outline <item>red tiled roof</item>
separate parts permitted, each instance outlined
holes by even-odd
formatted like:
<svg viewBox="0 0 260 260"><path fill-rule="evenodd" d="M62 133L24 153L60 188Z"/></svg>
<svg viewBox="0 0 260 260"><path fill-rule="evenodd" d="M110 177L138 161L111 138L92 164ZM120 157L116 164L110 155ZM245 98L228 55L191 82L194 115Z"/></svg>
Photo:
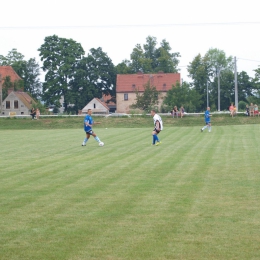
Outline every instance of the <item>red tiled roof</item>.
<svg viewBox="0 0 260 260"><path fill-rule="evenodd" d="M19 98L28 109L30 109L32 104L35 103L36 103L34 99L29 95L25 92L17 91L12 92Z"/></svg>
<svg viewBox="0 0 260 260"><path fill-rule="evenodd" d="M145 74L140 73L136 74L118 74L117 76L116 91L117 93L128 92L135 92L136 90L140 91L144 91L144 85L148 83L150 81L151 85L156 87L157 91L161 91L161 92L170 90L172 87L172 85L176 85L177 82L180 82L180 73L165 73L149 74Z"/></svg>
<svg viewBox="0 0 260 260"><path fill-rule="evenodd" d="M18 80L22 80L19 76L14 70L11 66L0 66L0 73L2 77L2 81L3 80L8 76L10 76L11 82L14 82Z"/></svg>

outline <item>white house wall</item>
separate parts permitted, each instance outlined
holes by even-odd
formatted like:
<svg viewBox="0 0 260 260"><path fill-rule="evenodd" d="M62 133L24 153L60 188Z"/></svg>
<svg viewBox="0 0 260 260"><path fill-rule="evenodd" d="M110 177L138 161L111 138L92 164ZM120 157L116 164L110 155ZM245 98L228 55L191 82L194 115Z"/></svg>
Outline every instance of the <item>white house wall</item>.
<svg viewBox="0 0 260 260"><path fill-rule="evenodd" d="M99 100L94 99L88 103L82 110L82 113L87 113L88 109L92 109L92 112L95 113L107 113L109 112L107 108L102 105L103 104L98 101Z"/></svg>
<svg viewBox="0 0 260 260"><path fill-rule="evenodd" d="M7 116L11 114L14 115L29 115L30 113L30 111L24 104L15 94L12 93L3 101L2 106L2 115L3 115ZM10 101L10 109L7 109L6 106L6 101ZM14 108L14 101L18 101L18 109Z"/></svg>

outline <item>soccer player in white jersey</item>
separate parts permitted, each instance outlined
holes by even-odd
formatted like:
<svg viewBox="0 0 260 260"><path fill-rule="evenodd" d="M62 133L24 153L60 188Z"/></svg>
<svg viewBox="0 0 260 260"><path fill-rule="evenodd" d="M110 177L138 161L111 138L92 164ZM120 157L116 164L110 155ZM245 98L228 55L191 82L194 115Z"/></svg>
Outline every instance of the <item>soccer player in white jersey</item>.
<svg viewBox="0 0 260 260"><path fill-rule="evenodd" d="M157 146L161 144L160 139L159 141L158 134L159 134L162 129L163 131L163 123L161 117L157 114L156 114L155 110L151 110L151 115L153 116L154 124L154 130L152 132L153 140L152 145L156 145Z"/></svg>
<svg viewBox="0 0 260 260"><path fill-rule="evenodd" d="M86 146L86 144L91 135L93 136L95 140L99 143L101 142L99 138L94 132L92 129L92 127L94 123L94 121L91 115L92 115L92 110L90 109L88 109L88 113L85 118L84 121L84 131L86 132L86 136L84 140L83 141L82 146Z"/></svg>

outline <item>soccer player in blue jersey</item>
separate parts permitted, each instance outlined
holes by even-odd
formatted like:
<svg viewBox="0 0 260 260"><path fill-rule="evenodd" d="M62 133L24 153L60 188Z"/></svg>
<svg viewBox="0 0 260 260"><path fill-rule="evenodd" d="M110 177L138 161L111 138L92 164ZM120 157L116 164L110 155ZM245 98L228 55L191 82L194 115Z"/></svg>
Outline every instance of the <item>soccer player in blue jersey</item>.
<svg viewBox="0 0 260 260"><path fill-rule="evenodd" d="M204 117L206 125L201 129L201 133L202 132L207 128L208 128L208 132L211 132L211 123L210 118L211 116L210 111L210 107L207 107L207 109L204 114Z"/></svg>
<svg viewBox="0 0 260 260"><path fill-rule="evenodd" d="M94 123L93 119L91 115L92 115L92 110L90 109L89 108L87 113L88 113L85 118L84 121L84 130L86 133L86 137L83 142L82 145L83 146L85 146L87 142L91 135L93 136L95 140L99 143L101 142L97 135L93 132L92 127Z"/></svg>
<svg viewBox="0 0 260 260"><path fill-rule="evenodd" d="M157 146L161 144L160 139L159 141L158 134L159 134L162 129L163 131L163 123L161 117L157 114L156 114L155 110L151 110L151 115L153 116L154 124L154 130L152 132L153 140L152 145L156 145Z"/></svg>

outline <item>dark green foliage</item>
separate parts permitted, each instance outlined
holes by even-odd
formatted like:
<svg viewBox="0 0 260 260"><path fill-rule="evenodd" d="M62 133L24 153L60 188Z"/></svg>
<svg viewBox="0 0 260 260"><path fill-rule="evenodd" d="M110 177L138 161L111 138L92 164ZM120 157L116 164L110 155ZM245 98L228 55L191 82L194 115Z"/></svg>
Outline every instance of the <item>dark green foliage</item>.
<svg viewBox="0 0 260 260"><path fill-rule="evenodd" d="M178 68L180 54L178 52L174 53L171 53L171 48L169 44L165 39L160 43L160 47L157 47L157 41L156 37L148 36L146 39L146 44L142 45L137 43L130 56L130 61L126 60L119 64L117 70L121 74L132 73L136 73L140 71L144 73L156 73L160 71L167 73L173 73L178 72Z"/></svg>
<svg viewBox="0 0 260 260"><path fill-rule="evenodd" d="M152 109L158 110L158 106L157 108L159 95L160 94L156 89L156 87L151 85L149 81L144 87L144 91L141 95L137 89L136 94L136 103L134 103L130 108L137 109L135 108L148 112Z"/></svg>
<svg viewBox="0 0 260 260"><path fill-rule="evenodd" d="M92 48L87 56L78 61L74 71L73 78L70 82L71 86L70 97L70 101L75 105L72 109L76 112L81 109L90 101L94 98L101 98L103 94L110 94L111 96L115 96L116 74L116 70L111 60L106 53L102 51L102 48L98 48L96 49Z"/></svg>
<svg viewBox="0 0 260 260"><path fill-rule="evenodd" d="M45 81L43 84L43 93L42 97L46 104L52 104L60 108L60 100L63 95L64 99L64 106L66 111L71 98L70 91L71 87L70 85L70 81L73 77L75 69L78 63L84 54L84 50L80 44L71 39L60 38L56 35L45 37L45 41L38 50L39 50L41 58L43 62L43 69L46 73L45 77Z"/></svg>
<svg viewBox="0 0 260 260"><path fill-rule="evenodd" d="M196 112L197 108L200 107L201 103L202 103L201 99L201 95L193 88L191 88L190 84L186 82L183 82L181 86L180 83L177 83L176 86L173 85L171 90L168 91L164 100L163 105L163 109L161 109L165 112L169 112L172 111L174 106L177 106L179 109L182 105L183 106L186 112Z"/></svg>

